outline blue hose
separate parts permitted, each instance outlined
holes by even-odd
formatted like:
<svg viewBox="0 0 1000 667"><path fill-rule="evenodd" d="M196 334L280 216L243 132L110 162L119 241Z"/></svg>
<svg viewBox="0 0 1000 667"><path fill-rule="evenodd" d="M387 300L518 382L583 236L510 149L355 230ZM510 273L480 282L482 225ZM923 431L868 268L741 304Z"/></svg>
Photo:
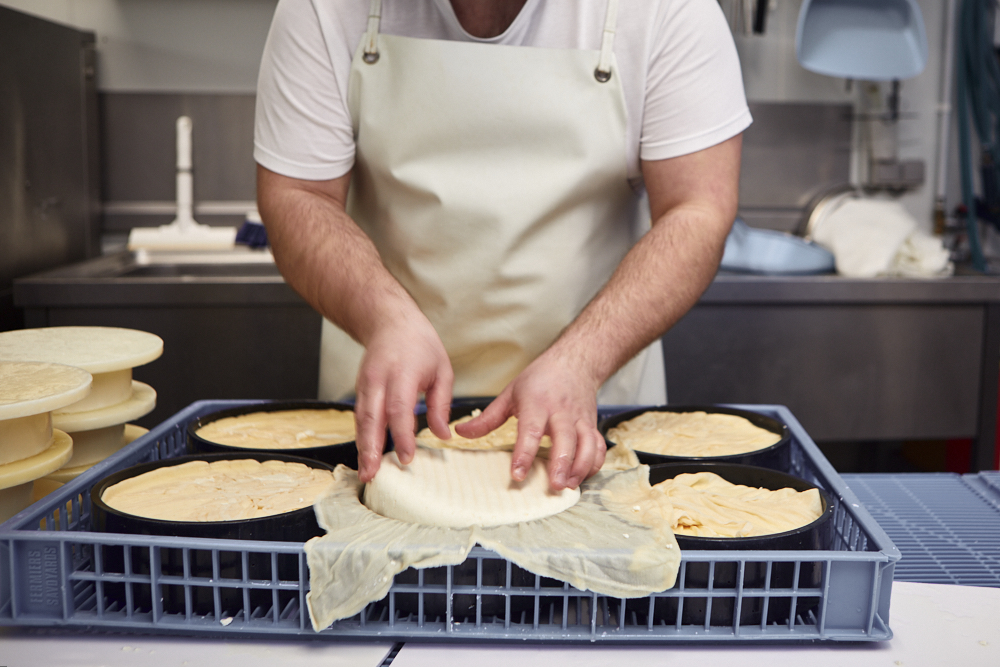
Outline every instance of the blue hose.
<svg viewBox="0 0 1000 667"><path fill-rule="evenodd" d="M973 184L972 141L970 123L974 124L980 151L983 208L987 211L1000 211L1000 113L1000 65L994 45L994 27L996 0L962 0L957 27L957 69L959 145L963 202L966 208L966 223L974 269L985 272L986 266L979 237L978 210Z"/></svg>

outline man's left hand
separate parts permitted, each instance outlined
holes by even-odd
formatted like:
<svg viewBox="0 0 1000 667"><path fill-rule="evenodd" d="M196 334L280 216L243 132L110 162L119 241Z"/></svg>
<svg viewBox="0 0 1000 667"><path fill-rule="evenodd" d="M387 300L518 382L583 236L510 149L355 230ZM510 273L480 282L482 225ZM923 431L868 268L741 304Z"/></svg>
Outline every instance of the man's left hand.
<svg viewBox="0 0 1000 667"><path fill-rule="evenodd" d="M513 453L511 475L516 482L524 480L537 453L543 436L548 435L553 443L548 464L550 484L553 491L577 487L585 479L599 470L603 464L606 453L605 441L597 429L596 382L581 371L579 365L562 358L551 348L526 367L478 417L455 427L459 435L468 438L480 437L498 428L512 415L518 418L518 435Z"/></svg>

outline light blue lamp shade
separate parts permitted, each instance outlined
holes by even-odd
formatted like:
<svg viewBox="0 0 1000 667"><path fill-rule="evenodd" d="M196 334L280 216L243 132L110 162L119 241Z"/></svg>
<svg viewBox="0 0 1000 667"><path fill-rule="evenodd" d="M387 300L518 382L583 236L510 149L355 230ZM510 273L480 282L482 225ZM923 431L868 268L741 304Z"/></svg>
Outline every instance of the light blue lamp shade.
<svg viewBox="0 0 1000 667"><path fill-rule="evenodd" d="M912 78L923 72L928 56L927 38L921 11L915 0L804 0L799 14L796 37L796 52L800 64L808 70L829 76L870 81L883 81Z"/></svg>

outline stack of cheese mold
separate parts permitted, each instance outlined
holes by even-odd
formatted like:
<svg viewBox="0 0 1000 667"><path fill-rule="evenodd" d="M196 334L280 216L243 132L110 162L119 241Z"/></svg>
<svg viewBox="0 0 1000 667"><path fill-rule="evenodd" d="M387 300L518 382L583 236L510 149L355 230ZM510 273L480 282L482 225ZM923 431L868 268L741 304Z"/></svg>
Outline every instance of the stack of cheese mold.
<svg viewBox="0 0 1000 667"><path fill-rule="evenodd" d="M52 412L83 399L90 391L92 379L89 373L80 369L58 364L35 362L12 362L0 361L0 522L4 521L31 504L33 482L55 471L69 461L73 453L73 440L65 432L53 428Z"/></svg>
<svg viewBox="0 0 1000 667"><path fill-rule="evenodd" d="M818 518L800 526L782 532L744 537L708 537L687 535L675 530L675 538L683 551L805 551L830 549L834 541L834 503L827 493L810 482L786 473L760 467L726 463L654 464L649 473L650 483L656 488L679 476L710 473L733 485L773 491L788 495L792 492L818 494L820 507ZM817 588L821 583L824 568L822 562L804 563L796 570L792 563L776 561L772 563L745 562L742 580L744 588L762 587L769 581L771 588ZM690 562L687 567L686 582L694 588L732 589L741 580L738 562L716 562L711 571L706 563ZM716 598L709 612L705 599L686 599L681 616L682 624L700 623L709 615L712 625L731 625L736 611L731 598ZM766 612L761 598L745 598L739 610L741 624L758 625L766 615L766 623L779 622L789 616L790 604L789 599L770 600ZM674 624L677 620L676 600L660 599L653 611L655 623ZM802 597L797 602L796 613L805 615L817 605L819 599ZM636 611L648 612L648 601L643 600L644 608ZM681 509L674 506L674 521Z"/></svg>
<svg viewBox="0 0 1000 667"><path fill-rule="evenodd" d="M227 453L245 451L289 454L325 462L331 465L343 464L353 469L358 469L353 405L345 403L313 401L275 401L219 411L201 417L187 426L187 451L192 454Z"/></svg>
<svg viewBox="0 0 1000 667"><path fill-rule="evenodd" d="M156 405L156 391L148 385L132 379L132 369L157 359L163 352L163 342L158 336L145 332L123 328L69 326L19 330L0 333L0 360L37 361L64 364L88 371L93 377L92 390L86 398L60 408L52 414L53 426L70 434L74 443L74 455L60 470L40 482L36 495L42 495L69 481L144 433L145 429L126 423L150 413Z"/></svg>
<svg viewBox="0 0 1000 667"><path fill-rule="evenodd" d="M751 411L720 406L661 406L631 410L602 420L598 427L609 445L622 445L634 451L640 463L650 465L694 462L743 464L785 471L790 469L791 442L787 426L776 419Z"/></svg>
<svg viewBox="0 0 1000 667"><path fill-rule="evenodd" d="M286 455L243 452L233 454L186 456L133 466L103 478L91 488L91 528L99 532L200 538L302 542L321 534L312 505L316 496L333 484L332 467L319 461ZM164 586L160 589L164 612L206 614L213 613L216 590L210 583L219 579L272 580L272 568L276 563L278 579L298 579L298 558L288 554L273 554L253 552L244 560L235 552L220 552L215 563L211 551L164 548L160 553L160 568L166 576L202 578L207 585L194 587L188 597L182 587ZM218 588L222 610L234 611L244 606L243 592L237 588ZM123 548L108 547L103 554L105 572L125 572ZM149 571L149 549L134 548L130 555L132 571ZM148 588L133 590L133 604L148 609L151 601ZM270 591L251 591L251 606L271 606ZM106 594L124 605L125 586L106 588Z"/></svg>

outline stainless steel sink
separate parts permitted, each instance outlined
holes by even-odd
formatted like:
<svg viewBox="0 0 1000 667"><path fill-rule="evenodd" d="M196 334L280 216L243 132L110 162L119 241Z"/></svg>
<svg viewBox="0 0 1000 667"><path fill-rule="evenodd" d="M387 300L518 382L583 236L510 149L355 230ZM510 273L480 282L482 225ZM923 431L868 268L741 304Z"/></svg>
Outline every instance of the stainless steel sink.
<svg viewBox="0 0 1000 667"><path fill-rule="evenodd" d="M127 253L135 264L143 265L274 265L273 255L267 250L252 250L245 248L239 248L229 251L151 251L142 249Z"/></svg>
<svg viewBox="0 0 1000 667"><path fill-rule="evenodd" d="M226 252L154 252L142 250L108 255L31 276L26 282L59 283L63 282L132 283L142 282L157 283L176 281L187 283L229 281L261 281L281 284L283 280L270 252L243 249Z"/></svg>
<svg viewBox="0 0 1000 667"><path fill-rule="evenodd" d="M280 276L279 271L274 264L152 264L148 265L136 265L121 272L118 277L125 278L140 278L187 277L194 278L223 277L228 278L237 277Z"/></svg>

